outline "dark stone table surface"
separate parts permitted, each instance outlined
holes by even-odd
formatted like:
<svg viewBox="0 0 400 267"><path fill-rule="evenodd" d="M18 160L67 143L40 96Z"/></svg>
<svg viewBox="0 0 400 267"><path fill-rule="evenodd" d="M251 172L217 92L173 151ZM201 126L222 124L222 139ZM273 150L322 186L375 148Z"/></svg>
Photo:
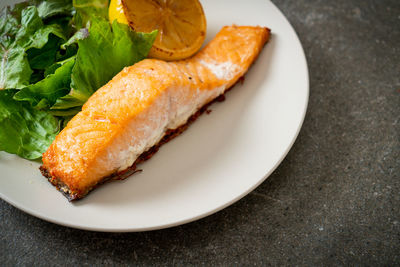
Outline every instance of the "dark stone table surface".
<svg viewBox="0 0 400 267"><path fill-rule="evenodd" d="M33 217L0 200L0 266L74 265L247 265L400 265L400 0L342 0L332 1L310 0L273 0L296 29L304 48L310 71L310 101L304 124L297 140L286 158L271 176L253 192L233 205L215 214L195 222L173 228L143 233L106 233L90 232L63 227Z"/></svg>

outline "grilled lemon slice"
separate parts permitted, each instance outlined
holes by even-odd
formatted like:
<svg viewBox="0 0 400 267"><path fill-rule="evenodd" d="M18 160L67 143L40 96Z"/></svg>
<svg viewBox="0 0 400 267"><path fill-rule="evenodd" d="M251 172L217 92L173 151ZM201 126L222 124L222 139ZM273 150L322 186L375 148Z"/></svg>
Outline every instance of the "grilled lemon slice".
<svg viewBox="0 0 400 267"><path fill-rule="evenodd" d="M205 15L202 6L198 0L112 0L109 9L109 17L111 21L115 19L119 22L124 23L128 23L133 30L141 32L150 32L157 29L158 33L157 37L149 54L150 57L166 60L177 60L189 57L199 50L205 38L207 25Z"/></svg>

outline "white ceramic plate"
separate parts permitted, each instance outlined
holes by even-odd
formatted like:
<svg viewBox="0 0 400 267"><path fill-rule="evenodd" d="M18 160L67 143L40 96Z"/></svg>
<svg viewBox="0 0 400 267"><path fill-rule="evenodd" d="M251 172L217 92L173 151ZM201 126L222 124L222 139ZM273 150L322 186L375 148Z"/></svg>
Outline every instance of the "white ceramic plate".
<svg viewBox="0 0 400 267"><path fill-rule="evenodd" d="M178 225L199 219L222 209L238 200L250 192L266 179L284 158L294 142L300 129L305 115L309 95L308 70L303 50L294 30L278 9L269 1L202 0L208 23L207 42L212 39L222 26L230 24L267 26L272 29L272 38L246 76L243 84L237 84L234 89L227 93L225 102L211 105L212 113L203 115L183 134L162 147L154 157L140 166L144 171L125 180L108 183L91 192L85 199L71 203L42 177L38 169L39 164L0 152L0 197L16 207L30 214L51 222L71 227L90 230L120 232L159 229Z"/></svg>

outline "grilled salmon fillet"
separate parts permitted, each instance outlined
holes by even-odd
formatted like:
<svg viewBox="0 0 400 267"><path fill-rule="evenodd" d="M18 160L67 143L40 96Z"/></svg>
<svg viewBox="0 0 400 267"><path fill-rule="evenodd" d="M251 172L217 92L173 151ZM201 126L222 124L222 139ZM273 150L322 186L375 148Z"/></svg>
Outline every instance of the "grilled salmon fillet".
<svg viewBox="0 0 400 267"><path fill-rule="evenodd" d="M146 59L130 67L126 67L110 81L94 93L80 111L58 135L43 156L42 172L49 180L54 185L71 200L82 198L97 185L108 179L119 176L134 168L138 160L147 158L150 150L175 132L180 132L186 123L198 115L200 109L221 95L242 77L257 57L270 36L270 29L263 27L241 26L224 26L217 36L197 54L189 59L173 62L166 62L154 59Z"/></svg>

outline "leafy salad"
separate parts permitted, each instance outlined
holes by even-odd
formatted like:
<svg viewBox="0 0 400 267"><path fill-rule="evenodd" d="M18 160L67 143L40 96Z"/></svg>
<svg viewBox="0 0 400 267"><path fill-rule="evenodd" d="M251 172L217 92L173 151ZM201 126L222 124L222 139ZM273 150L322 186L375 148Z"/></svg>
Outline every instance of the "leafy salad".
<svg viewBox="0 0 400 267"><path fill-rule="evenodd" d="M145 33L135 32L128 26L114 21L111 25L107 19L108 9L108 0L31 0L4 9L0 18L0 150L15 154L27 159L38 159L45 152L59 132L74 115L80 111L82 106L90 96L126 66L130 66L146 57L158 32Z"/></svg>

